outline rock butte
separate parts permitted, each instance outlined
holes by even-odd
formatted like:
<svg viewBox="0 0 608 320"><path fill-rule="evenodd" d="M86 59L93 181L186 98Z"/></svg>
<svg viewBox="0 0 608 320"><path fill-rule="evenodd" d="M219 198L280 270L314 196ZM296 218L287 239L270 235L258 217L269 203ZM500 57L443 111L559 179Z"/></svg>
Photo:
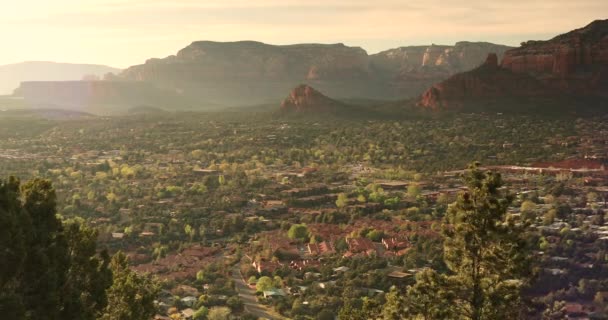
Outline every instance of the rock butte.
<svg viewBox="0 0 608 320"><path fill-rule="evenodd" d="M281 104L281 110L286 112L293 111L297 112L318 111L329 111L338 107L343 106L343 104L324 95L308 85L299 85L291 91L286 99Z"/></svg>

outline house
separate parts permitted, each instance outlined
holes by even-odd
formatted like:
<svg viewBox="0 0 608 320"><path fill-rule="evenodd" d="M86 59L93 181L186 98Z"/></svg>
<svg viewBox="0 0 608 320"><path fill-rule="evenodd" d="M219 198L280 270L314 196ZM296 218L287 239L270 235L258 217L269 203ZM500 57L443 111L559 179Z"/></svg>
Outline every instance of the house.
<svg viewBox="0 0 608 320"><path fill-rule="evenodd" d="M402 279L407 278L412 276L412 274L396 270L387 274L388 277L398 279Z"/></svg>
<svg viewBox="0 0 608 320"><path fill-rule="evenodd" d="M263 292L263 294L264 298L283 297L287 295L283 289L270 289L272 290L267 290Z"/></svg>
<svg viewBox="0 0 608 320"><path fill-rule="evenodd" d="M180 300L183 305L190 307L194 307L194 306L198 301L198 299L196 297L192 296L187 296L181 299Z"/></svg>
<svg viewBox="0 0 608 320"><path fill-rule="evenodd" d="M567 274L567 270L560 269L556 268L546 268L545 271L554 276L558 275L562 275Z"/></svg>
<svg viewBox="0 0 608 320"><path fill-rule="evenodd" d="M406 181L387 181L385 182L379 182L378 184L382 189L387 190L403 190L407 187L409 183Z"/></svg>
<svg viewBox="0 0 608 320"><path fill-rule="evenodd" d="M181 311L181 314L183 318L188 320L189 319L193 319L193 317L195 312L192 308L188 308Z"/></svg>
<svg viewBox="0 0 608 320"><path fill-rule="evenodd" d="M197 289L191 286L185 285L181 284L183 285L179 285L173 290L173 294L175 294L187 296L198 296L199 293Z"/></svg>
<svg viewBox="0 0 608 320"><path fill-rule="evenodd" d="M342 273L346 272L350 270L351 269L345 266L341 266L341 267L334 268L333 271L336 273Z"/></svg>
<svg viewBox="0 0 608 320"><path fill-rule="evenodd" d="M194 170L193 168L193 173L201 176L212 175L216 175L220 172L219 171L210 169L205 169L195 168Z"/></svg>
<svg viewBox="0 0 608 320"><path fill-rule="evenodd" d="M383 246L388 250L398 250L408 248L410 245L409 241L405 238L392 237L390 238L383 238L382 241Z"/></svg>
<svg viewBox="0 0 608 320"><path fill-rule="evenodd" d="M124 233L120 233L116 232L117 233L112 233L112 238L115 239L123 239L125 235Z"/></svg>
<svg viewBox="0 0 608 320"><path fill-rule="evenodd" d="M371 297L380 294L384 294L384 291L382 290L371 288L363 288L366 292L369 297Z"/></svg>
<svg viewBox="0 0 608 320"><path fill-rule="evenodd" d="M302 270L306 268L317 268L320 266L320 262L316 260L299 260L297 261L290 261L289 267L292 269L301 271Z"/></svg>
<svg viewBox="0 0 608 320"><path fill-rule="evenodd" d="M262 260L258 261L254 261L252 264L253 268L259 273L267 272L270 273L274 272L274 271L283 266L277 261L269 261Z"/></svg>
<svg viewBox="0 0 608 320"><path fill-rule="evenodd" d="M344 255L344 257L365 256L371 256L377 253L377 249L375 245L371 240L367 238L360 237L358 238L346 238L347 246L348 244L349 249Z"/></svg>
<svg viewBox="0 0 608 320"><path fill-rule="evenodd" d="M335 253L335 250L330 242L324 241L323 242L311 244L310 243L307 245L308 253L314 256L323 255L330 255Z"/></svg>
<svg viewBox="0 0 608 320"><path fill-rule="evenodd" d="M569 319L580 319L587 318L588 313L584 310L584 306L582 304L578 303L566 303L566 304L563 309L566 314L566 318Z"/></svg>
<svg viewBox="0 0 608 320"><path fill-rule="evenodd" d="M333 281L321 282L317 284L319 288L325 289L332 286L335 286L336 282L336 281L331 280Z"/></svg>

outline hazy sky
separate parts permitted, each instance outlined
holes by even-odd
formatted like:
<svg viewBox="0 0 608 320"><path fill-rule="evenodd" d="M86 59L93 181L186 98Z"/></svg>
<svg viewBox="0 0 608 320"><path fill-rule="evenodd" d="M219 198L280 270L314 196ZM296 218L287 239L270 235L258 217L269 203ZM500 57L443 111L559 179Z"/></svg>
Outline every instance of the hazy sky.
<svg viewBox="0 0 608 320"><path fill-rule="evenodd" d="M0 65L27 60L49 60L63 62L96 63L120 67L142 63L150 57L165 57L196 40L234 41L239 40L255 40L275 44L311 42L332 43L338 42L361 47L372 53L397 46L434 43L451 44L459 40L486 41L515 45L530 39L545 39L584 25L596 19L607 18L608 0L432 0L426 1L390 0L140 0L0 0L0 39L4 42L0 49Z"/></svg>

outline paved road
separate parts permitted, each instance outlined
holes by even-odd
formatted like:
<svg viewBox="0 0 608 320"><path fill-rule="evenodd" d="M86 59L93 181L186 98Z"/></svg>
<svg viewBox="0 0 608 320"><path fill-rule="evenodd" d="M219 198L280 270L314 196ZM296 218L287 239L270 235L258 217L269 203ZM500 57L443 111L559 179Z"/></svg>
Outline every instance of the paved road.
<svg viewBox="0 0 608 320"><path fill-rule="evenodd" d="M232 277L235 283L236 290L244 304L245 311L254 315L261 319L278 320L282 320L287 319L278 314L272 310L268 307L259 303L258 302L255 295L255 291L247 286L242 276L237 264L232 271Z"/></svg>

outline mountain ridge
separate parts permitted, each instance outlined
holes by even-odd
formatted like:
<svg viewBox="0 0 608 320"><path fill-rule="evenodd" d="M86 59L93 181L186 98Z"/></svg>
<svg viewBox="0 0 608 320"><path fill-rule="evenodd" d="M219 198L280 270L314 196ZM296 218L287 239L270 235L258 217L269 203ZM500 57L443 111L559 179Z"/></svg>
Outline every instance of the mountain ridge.
<svg viewBox="0 0 608 320"><path fill-rule="evenodd" d="M565 33L544 41L529 41L522 43L522 46L506 51L500 65L497 58L493 57L492 67L488 68L488 61L480 68L456 74L441 82L436 83L421 95L417 105L433 110L439 110L447 108L462 108L468 103L486 99L519 98L534 98L559 100L566 96L604 99L608 97L608 20L596 20L584 27Z"/></svg>
<svg viewBox="0 0 608 320"><path fill-rule="evenodd" d="M93 76L101 78L108 73L119 73L121 69L99 64L89 64L67 63L48 61L25 61L16 63L0 65L0 94L11 94L15 89L19 87L20 83L26 81L59 81L80 80L87 76Z"/></svg>

